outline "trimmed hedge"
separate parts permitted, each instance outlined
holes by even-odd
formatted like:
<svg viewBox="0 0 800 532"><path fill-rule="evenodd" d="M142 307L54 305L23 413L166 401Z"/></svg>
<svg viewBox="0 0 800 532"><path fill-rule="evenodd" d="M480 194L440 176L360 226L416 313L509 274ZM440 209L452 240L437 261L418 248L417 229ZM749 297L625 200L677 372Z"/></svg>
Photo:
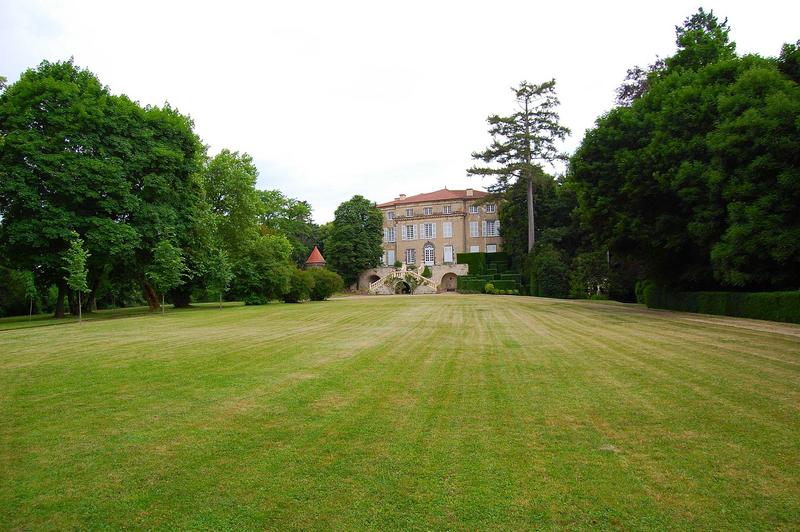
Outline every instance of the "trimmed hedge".
<svg viewBox="0 0 800 532"><path fill-rule="evenodd" d="M645 304L650 308L654 308L739 317L794 323L800 323L800 291L780 292L670 292L653 284L648 283L643 286L642 293Z"/></svg>

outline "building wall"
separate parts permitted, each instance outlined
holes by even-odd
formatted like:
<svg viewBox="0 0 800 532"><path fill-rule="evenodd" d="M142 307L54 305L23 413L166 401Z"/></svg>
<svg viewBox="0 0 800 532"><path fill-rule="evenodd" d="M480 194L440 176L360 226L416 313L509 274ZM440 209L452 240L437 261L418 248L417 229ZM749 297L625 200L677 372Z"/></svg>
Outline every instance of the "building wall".
<svg viewBox="0 0 800 532"><path fill-rule="evenodd" d="M396 205L382 208L384 223L384 239L383 246L385 263L392 263L389 251L394 251L394 259L406 263L406 250L413 249L415 256L415 264L421 267L425 265L424 247L429 243L433 245L434 265L445 264L445 246L453 246L452 262L455 262L457 253L469 252L475 246L479 252L487 252L487 246L494 245L496 251L502 251L502 239L498 233L499 225L496 206L491 210L492 204L479 204L479 198L472 199L468 198L457 200L445 200ZM424 234L425 224L433 224L435 228L435 236ZM449 222L452 226L452 236L446 237L443 224ZM415 226L413 239L409 239L406 228L409 224ZM478 236L473 236L470 225L471 221L477 224ZM394 242L389 241L387 230L394 228ZM477 213L470 213L470 205L477 209ZM450 214L445 212L446 206L450 207ZM490 232L493 224L495 228L494 233ZM411 216L407 214L407 209L411 209ZM430 209L430 214L426 214L426 208Z"/></svg>

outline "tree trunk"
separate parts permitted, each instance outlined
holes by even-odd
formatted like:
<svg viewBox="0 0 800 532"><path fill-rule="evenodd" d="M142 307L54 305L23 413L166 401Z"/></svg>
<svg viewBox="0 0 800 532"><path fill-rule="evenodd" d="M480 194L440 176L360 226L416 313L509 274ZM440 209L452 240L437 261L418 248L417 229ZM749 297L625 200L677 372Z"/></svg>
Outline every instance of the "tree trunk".
<svg viewBox="0 0 800 532"><path fill-rule="evenodd" d="M79 323L83 322L82 321L82 306L83 308L82 299L82 295L79 291L77 295L78 307L78 311Z"/></svg>
<svg viewBox="0 0 800 532"><path fill-rule="evenodd" d="M528 250L529 254L533 250L535 243L535 229L534 208L533 185L533 177L532 175L528 177L527 190L527 199L528 221Z"/></svg>
<svg viewBox="0 0 800 532"><path fill-rule="evenodd" d="M166 294L162 293L161 305L162 315L165 313L165 295Z"/></svg>
<svg viewBox="0 0 800 532"><path fill-rule="evenodd" d="M30 298L29 315L29 322L32 318L33 298L33 297Z"/></svg>
<svg viewBox="0 0 800 532"><path fill-rule="evenodd" d="M143 287L145 296L148 302L148 306L151 311L159 309L159 299L155 291L151 285L145 280L143 283Z"/></svg>
<svg viewBox="0 0 800 532"><path fill-rule="evenodd" d="M219 308L221 311L222 307L222 293L220 290L219 297Z"/></svg>
<svg viewBox="0 0 800 532"><path fill-rule="evenodd" d="M73 290L67 290L67 298L69 309L69 311L72 316L76 316L78 314L78 310L77 305L75 294Z"/></svg>
<svg viewBox="0 0 800 532"><path fill-rule="evenodd" d="M189 308L191 301L191 289L185 286L175 288L171 291L171 295L173 300L173 308Z"/></svg>
<svg viewBox="0 0 800 532"><path fill-rule="evenodd" d="M56 318L63 318L65 314L64 297L65 299L65 289L64 285L60 283L58 286L58 293L56 301L54 316Z"/></svg>

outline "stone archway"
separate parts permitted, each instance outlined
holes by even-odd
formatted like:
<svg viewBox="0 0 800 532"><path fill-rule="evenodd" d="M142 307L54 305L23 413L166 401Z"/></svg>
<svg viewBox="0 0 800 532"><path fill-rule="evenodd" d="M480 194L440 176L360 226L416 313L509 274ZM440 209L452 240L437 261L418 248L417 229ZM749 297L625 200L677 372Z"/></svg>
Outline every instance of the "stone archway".
<svg viewBox="0 0 800 532"><path fill-rule="evenodd" d="M370 275L368 279L369 284L371 284L375 282L380 280L380 277L377 275L372 274L374 275Z"/></svg>
<svg viewBox="0 0 800 532"><path fill-rule="evenodd" d="M395 284L395 294L404 294L411 295L411 287L406 281L398 280Z"/></svg>
<svg viewBox="0 0 800 532"><path fill-rule="evenodd" d="M440 285L441 290L447 292L452 292L456 291L457 287L457 275L454 273L446 273L442 278Z"/></svg>

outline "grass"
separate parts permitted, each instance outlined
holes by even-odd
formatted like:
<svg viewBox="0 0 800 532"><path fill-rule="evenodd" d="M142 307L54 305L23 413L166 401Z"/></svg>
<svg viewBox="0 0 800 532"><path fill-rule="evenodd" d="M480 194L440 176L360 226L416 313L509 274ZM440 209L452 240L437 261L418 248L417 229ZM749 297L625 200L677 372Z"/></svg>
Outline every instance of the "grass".
<svg viewBox="0 0 800 532"><path fill-rule="evenodd" d="M111 528L416 528L477 529L481 528L796 529L800 521L800 326L657 311L617 304L476 295L348 298L320 303L201 310L0 331L0 527L18 529Z"/></svg>

